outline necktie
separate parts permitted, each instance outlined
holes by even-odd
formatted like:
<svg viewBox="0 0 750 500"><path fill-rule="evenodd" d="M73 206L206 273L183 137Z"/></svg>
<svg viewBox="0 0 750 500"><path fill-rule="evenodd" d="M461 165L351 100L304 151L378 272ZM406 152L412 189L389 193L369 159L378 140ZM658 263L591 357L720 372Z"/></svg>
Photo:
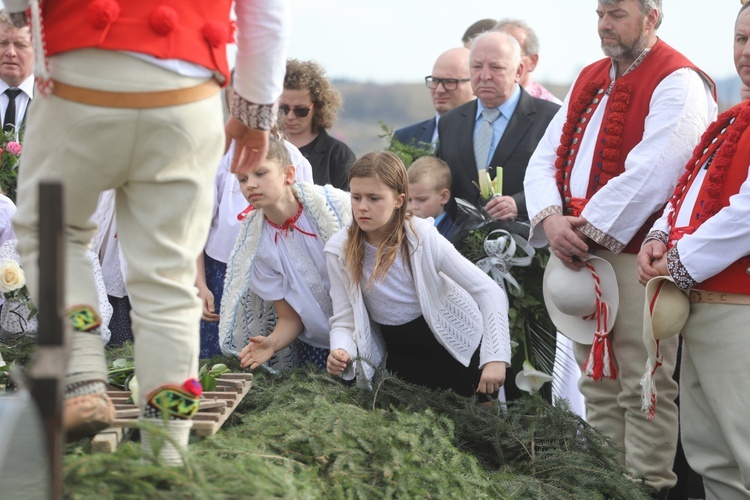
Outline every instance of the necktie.
<svg viewBox="0 0 750 500"><path fill-rule="evenodd" d="M492 141L493 129L493 123L500 115L499 109L483 109L479 128L474 141L474 151L478 171L487 168L487 164Z"/></svg>
<svg viewBox="0 0 750 500"><path fill-rule="evenodd" d="M16 116L16 105L15 100L17 96L21 93L21 90L16 88L7 88L4 93L8 96L9 100L6 110L4 118L4 122L3 131L11 131L15 128Z"/></svg>

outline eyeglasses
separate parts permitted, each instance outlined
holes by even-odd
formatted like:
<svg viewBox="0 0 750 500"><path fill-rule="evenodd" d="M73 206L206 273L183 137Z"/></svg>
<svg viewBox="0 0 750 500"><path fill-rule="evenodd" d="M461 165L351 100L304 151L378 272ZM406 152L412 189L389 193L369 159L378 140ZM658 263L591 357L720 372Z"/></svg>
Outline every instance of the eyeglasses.
<svg viewBox="0 0 750 500"><path fill-rule="evenodd" d="M425 81L426 87L430 89L437 89L440 84L442 84L445 90L448 91L457 90L459 82L466 82L470 81L470 78L461 79L447 78L437 78L430 76L426 76Z"/></svg>
<svg viewBox="0 0 750 500"><path fill-rule="evenodd" d="M280 113L286 117L291 110L296 118L304 118L309 114L313 104L306 107L304 106L296 106L293 108L291 108L287 105L280 105L279 108Z"/></svg>

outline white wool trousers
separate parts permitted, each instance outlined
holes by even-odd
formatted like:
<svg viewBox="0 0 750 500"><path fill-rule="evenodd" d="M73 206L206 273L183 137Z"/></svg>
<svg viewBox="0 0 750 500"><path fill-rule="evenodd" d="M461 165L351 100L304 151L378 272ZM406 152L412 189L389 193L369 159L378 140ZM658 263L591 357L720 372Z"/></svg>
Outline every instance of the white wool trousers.
<svg viewBox="0 0 750 500"><path fill-rule="evenodd" d="M221 100L219 93L210 98L185 105L146 109L125 109L90 106L38 93L29 112L18 190L18 211L13 223L19 240L18 248L33 297L38 299L38 182L61 179L64 184L66 275L65 306L88 305L96 309L97 299L91 265L84 255L97 228L90 220L101 191L116 188L117 237L129 267L126 283L131 302L137 376L139 381L141 408L149 391L166 384L182 385L186 379L197 376L201 306L195 287L196 261L205 244L212 213L214 176L225 144ZM138 92L166 90L196 86L206 79L184 77L124 53L87 49L61 54L50 59L50 70L54 79L71 85L107 91ZM69 370L75 369L76 359L70 359Z"/></svg>
<svg viewBox="0 0 750 500"><path fill-rule="evenodd" d="M677 479L672 470L678 438L678 413L675 401L678 389L672 378L675 369L678 340L677 336L660 341L660 351L664 357L664 363L657 371L654 378L658 395L656 418L650 422L641 408L641 388L640 381L646 369L647 354L643 341L643 316L645 296L645 287L640 284L637 277L636 256L632 254L616 254L602 249L595 254L612 264L618 283L619 303L617 317L610 335L619 377L615 380L604 379L597 382L583 374L579 382L579 387L585 398L587 422L610 438L615 446L624 452L620 461L634 473L643 476L646 483L657 491L674 486ZM574 350L577 362L582 366L588 356L591 346L574 343Z"/></svg>
<svg viewBox="0 0 750 500"><path fill-rule="evenodd" d="M683 331L683 347L680 377L680 403L683 447L690 466L702 475L707 499L719 500L750 499L750 427L747 422L750 411L750 379L748 329L750 322L750 306L740 305L691 303L691 313Z"/></svg>

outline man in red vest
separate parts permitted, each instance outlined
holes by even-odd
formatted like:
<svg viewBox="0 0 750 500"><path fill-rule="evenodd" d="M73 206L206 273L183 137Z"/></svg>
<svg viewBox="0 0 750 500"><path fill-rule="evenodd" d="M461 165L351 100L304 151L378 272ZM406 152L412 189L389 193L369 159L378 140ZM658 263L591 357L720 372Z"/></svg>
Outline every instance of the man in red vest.
<svg viewBox="0 0 750 500"><path fill-rule="evenodd" d="M683 343L680 380L681 438L688 462L694 470L702 475L707 498L750 498L750 433L746 422L750 411L750 371L748 364L750 345L747 338L750 310L750 181L748 174L750 154L750 102L746 101L720 115L703 136L687 166L662 217L655 223L638 257L638 271L642 284L657 275L671 276L679 287L689 293L691 305L689 317L682 331ZM750 85L750 3L744 3L735 24L734 58L737 71L744 84Z"/></svg>
<svg viewBox="0 0 750 500"><path fill-rule="evenodd" d="M659 418L650 422L641 411L640 381L648 355L642 342L644 290L636 278L636 256L648 228L643 225L659 211L672 193L681 169L706 126L717 114L710 80L686 58L655 36L662 19L661 0L600 0L598 4L598 30L603 51L608 57L583 69L529 162L524 185L532 228L530 242L537 246L549 245L553 256L572 269L581 269L590 252L610 262L616 274L619 292L619 312L608 338L611 343L611 379L592 369L594 378L582 375L579 386L586 400L586 418L590 423L612 439L614 445L624 451L620 461L658 492L664 492L677 481L672 469L677 442L676 383L672 382L678 339L663 343L664 365L656 380L660 397ZM575 358L584 366L592 347L574 342Z"/></svg>
<svg viewBox="0 0 750 500"><path fill-rule="evenodd" d="M118 240L128 263L127 289L131 300L141 422L162 427L173 437L160 448L163 463L179 465L202 388L197 381L201 306L195 289L196 263L207 237L212 212L214 175L226 143L220 89L230 76L225 47L235 37L229 9L235 4L238 49L231 117L226 129L238 145L232 168L241 173L258 165L268 150L268 131L276 122L276 102L282 90L288 33L287 10L284 0L183 0L176 2L121 0L45 0L9 0L4 3L18 25L24 23L26 5L31 3L32 31L43 35L35 38L38 64L35 71L39 90L27 131L18 194L19 209L14 220L19 249L32 293L37 297L38 261L38 182L54 178L64 180L66 267L66 313L74 330L65 390L64 421L69 439L97 432L111 422L114 410L105 392L107 370L102 348L96 290L85 251L96 229L89 220L102 190L117 189ZM152 432L142 432L144 457L152 456Z"/></svg>

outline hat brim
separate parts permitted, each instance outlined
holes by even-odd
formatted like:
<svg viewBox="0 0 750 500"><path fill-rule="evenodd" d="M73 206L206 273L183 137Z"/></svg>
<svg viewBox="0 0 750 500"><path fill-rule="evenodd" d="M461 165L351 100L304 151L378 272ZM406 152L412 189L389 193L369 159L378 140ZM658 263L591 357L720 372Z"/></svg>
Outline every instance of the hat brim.
<svg viewBox="0 0 750 500"><path fill-rule="evenodd" d="M656 340L669 338L680 333L689 316L690 308L689 298L674 282L670 276L659 276L649 280L646 286L644 309L644 340L649 336Z"/></svg>
<svg viewBox="0 0 750 500"><path fill-rule="evenodd" d="M558 309L549 293L549 281L553 279L563 279L571 273L580 272L591 272L586 268L576 271L566 267L561 260L551 253L543 277L543 293L546 307L552 321L558 331L573 341L585 345L589 345L593 343L597 325L596 319L585 319L581 317L568 315ZM614 271L610 263L600 257L591 255L588 262L592 264L600 280L600 287L603 301L608 305L609 309L607 330L610 331L616 319L619 305L619 292ZM571 290L572 294L576 290Z"/></svg>

